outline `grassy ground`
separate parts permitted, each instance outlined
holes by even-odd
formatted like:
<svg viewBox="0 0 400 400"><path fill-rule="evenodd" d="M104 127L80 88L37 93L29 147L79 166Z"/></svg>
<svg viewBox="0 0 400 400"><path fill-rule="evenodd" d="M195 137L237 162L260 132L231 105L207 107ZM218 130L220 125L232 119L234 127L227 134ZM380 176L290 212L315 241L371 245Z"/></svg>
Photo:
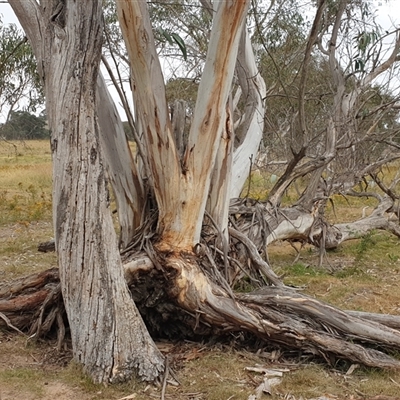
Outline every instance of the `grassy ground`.
<svg viewBox="0 0 400 400"><path fill-rule="evenodd" d="M167 385L165 399L241 400L249 398L264 378L263 373L254 372L250 367L261 367L283 371L280 385L271 388L272 394L263 398L278 399L314 399L324 395L326 399L362 399L383 395L400 398L400 372L358 368L346 375L349 366L334 364L329 368L307 358L262 347L257 353L232 348L228 345L209 345L189 343L157 343L167 357L179 380L180 386ZM362 239L346 243L337 250L328 253L323 263L330 268L317 268L318 254L311 248L303 249L299 260L293 265L296 251L285 242L270 247L270 258L276 272L284 277L286 283L303 287L305 292L343 308L397 314L400 310L400 291L398 278L400 269L400 247L397 239L383 232L372 232ZM48 142L31 142L8 144L0 141L0 280L5 281L57 265L55 254L37 253L37 243L52 238L51 205L51 156ZM25 337L15 335L0 328L0 400L73 399L156 399L161 397L161 387L135 382L109 387L90 383L78 366L70 361L70 352L57 353L51 342L39 343ZM335 201L335 209L330 211L331 218L341 222L342 217L360 218L362 205L356 200L349 202L338 197Z"/></svg>

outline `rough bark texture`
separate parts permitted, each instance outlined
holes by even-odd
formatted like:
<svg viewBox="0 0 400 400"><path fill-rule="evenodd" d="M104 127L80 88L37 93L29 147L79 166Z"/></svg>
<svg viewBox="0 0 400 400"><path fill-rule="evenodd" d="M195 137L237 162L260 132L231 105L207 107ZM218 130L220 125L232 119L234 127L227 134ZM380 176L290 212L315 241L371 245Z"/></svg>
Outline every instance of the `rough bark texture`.
<svg viewBox="0 0 400 400"><path fill-rule="evenodd" d="M32 19L27 6L35 8L35 15L41 15L41 22L36 28L42 34L42 40L35 42L35 36L30 38L42 70L45 87L47 113L52 134L51 143L53 158L53 207L55 239L58 253L62 293L70 327L74 358L80 363L95 382L103 382L124 380L135 373L147 380L155 380L164 369L163 358L150 337L130 296L124 277L115 233L112 222L99 137L99 128L96 115L96 85L100 62L102 32L101 1L84 2L60 1L43 8L33 1L21 2L10 2L27 33L36 21Z"/></svg>

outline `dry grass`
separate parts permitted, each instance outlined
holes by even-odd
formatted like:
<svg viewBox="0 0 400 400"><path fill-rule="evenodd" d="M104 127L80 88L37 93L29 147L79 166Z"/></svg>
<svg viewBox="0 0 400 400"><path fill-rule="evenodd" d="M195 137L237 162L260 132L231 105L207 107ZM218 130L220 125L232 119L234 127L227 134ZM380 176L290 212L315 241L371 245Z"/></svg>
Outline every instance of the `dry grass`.
<svg viewBox="0 0 400 400"><path fill-rule="evenodd" d="M349 366L336 361L330 368L315 364L311 360L292 353L270 353L271 349L260 348L258 356L250 352L234 350L228 346L208 347L198 344L183 343L174 345L160 342L160 348L167 356L181 384L177 387L168 385L166 399L183 400L207 400L248 399L262 379L263 375L244 370L257 364L273 368L289 366L290 372L285 372L281 384L273 389L271 400L287 398L291 395L298 400L333 395L339 399L366 398L378 395L397 396L400 391L400 372L358 368L350 375L344 374ZM295 251L285 242L270 247L270 258L277 274L285 274L286 283L304 287L305 292L343 308L400 314L400 292L398 280L400 269L400 247L396 238L385 233L373 232L361 239L346 243L338 249L328 254L324 262L331 269L317 268L318 254L311 248L303 249L299 260L294 266ZM52 238L51 205L51 156L48 142L35 141L15 146L0 142L0 280L7 280L56 265L56 255L37 253L37 243ZM160 399L161 387L131 381L127 384L108 387L91 384L79 367L55 351L49 343L36 343L0 329L0 399L61 400L119 399L129 395L138 400ZM329 214L333 221L342 221L343 217L360 218L362 205L358 199L336 197L334 201L335 210L331 208ZM259 178L259 198L272 184L262 185L267 179Z"/></svg>
<svg viewBox="0 0 400 400"><path fill-rule="evenodd" d="M44 220L51 221L51 207L52 173L50 146L48 141L10 142L0 141L0 224L27 223Z"/></svg>

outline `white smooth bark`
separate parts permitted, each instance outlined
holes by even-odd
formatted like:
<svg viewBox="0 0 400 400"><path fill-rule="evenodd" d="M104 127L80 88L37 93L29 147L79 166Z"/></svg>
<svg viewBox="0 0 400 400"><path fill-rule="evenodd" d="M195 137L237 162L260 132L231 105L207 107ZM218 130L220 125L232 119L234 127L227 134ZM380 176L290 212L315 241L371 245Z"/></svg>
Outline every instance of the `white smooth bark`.
<svg viewBox="0 0 400 400"><path fill-rule="evenodd" d="M242 36L238 57L237 68L240 85L242 89L242 97L247 101L245 119L241 126L243 140L234 153L232 173L232 181L230 193L231 198L239 197L250 170L251 160L255 161L263 134L264 125L265 105L266 90L265 83L259 72L256 64L253 50L248 32L245 31Z"/></svg>
<svg viewBox="0 0 400 400"><path fill-rule="evenodd" d="M229 112L226 119L224 112L230 91L236 61L239 42L249 4L248 1L226 1L217 3L218 8L214 18L205 66L201 80L186 152L183 162L183 168L189 171L191 189L188 193L190 209L198 210L198 215L203 215L209 190L216 157L219 147L225 155L219 158L222 169L217 181L212 182L217 193L225 180L224 191L228 190L230 186L227 176L231 162L230 156L233 125ZM202 221L199 217L194 228L193 242L199 242ZM229 198L225 193L221 198L221 210L227 217L227 210Z"/></svg>

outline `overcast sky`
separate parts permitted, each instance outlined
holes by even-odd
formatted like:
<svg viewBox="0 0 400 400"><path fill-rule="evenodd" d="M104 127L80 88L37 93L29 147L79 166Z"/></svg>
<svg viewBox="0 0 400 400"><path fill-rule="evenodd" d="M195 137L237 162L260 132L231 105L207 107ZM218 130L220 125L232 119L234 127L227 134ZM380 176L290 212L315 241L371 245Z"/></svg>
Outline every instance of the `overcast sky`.
<svg viewBox="0 0 400 400"><path fill-rule="evenodd" d="M373 0L373 4L377 6L379 19L380 24L386 27L390 27L391 22L397 25L399 24L400 16L400 0ZM0 13L3 18L3 22L8 23L17 23L18 21L9 5L5 3L0 3Z"/></svg>
<svg viewBox="0 0 400 400"><path fill-rule="evenodd" d="M373 0L373 4L377 7L377 22L385 29L390 30L394 27L400 27L400 0ZM18 20L15 15L11 7L6 3L0 3L0 15L3 23L15 23L19 26ZM121 107L117 107L120 109L121 114L123 113ZM116 97L114 93L112 93L114 98ZM116 103L120 102L117 98ZM0 123L2 118L0 114ZM122 118L125 119L123 115Z"/></svg>

